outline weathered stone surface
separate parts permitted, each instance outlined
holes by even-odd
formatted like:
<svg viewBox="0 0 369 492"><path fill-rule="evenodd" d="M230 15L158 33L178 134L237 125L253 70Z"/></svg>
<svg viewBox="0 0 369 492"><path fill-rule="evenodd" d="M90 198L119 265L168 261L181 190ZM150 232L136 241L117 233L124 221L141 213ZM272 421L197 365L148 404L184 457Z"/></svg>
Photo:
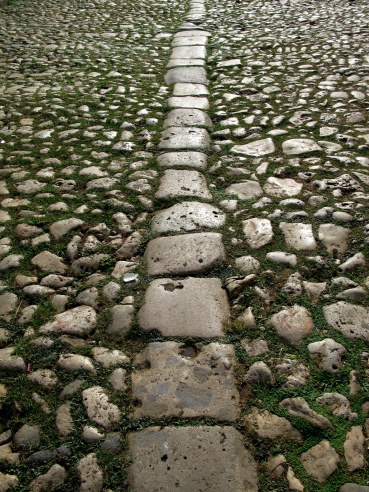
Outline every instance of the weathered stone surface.
<svg viewBox="0 0 369 492"><path fill-rule="evenodd" d="M294 398L288 398L281 401L279 405L283 408L286 409L291 416L302 418L308 422L314 427L322 429L329 429L333 430L334 428L330 421L328 419L311 409L306 400L301 397L296 397Z"/></svg>
<svg viewBox="0 0 369 492"><path fill-rule="evenodd" d="M344 454L348 469L350 473L356 470L363 468L365 464L365 444L366 440L361 426L354 426L346 433L346 438L344 444Z"/></svg>
<svg viewBox="0 0 369 492"><path fill-rule="evenodd" d="M179 416L183 418L202 417L209 417L221 420L235 421L239 415L239 398L235 383L233 370L235 363L235 356L233 346L214 343L204 346L188 346L174 342L154 343L150 344L134 361L135 366L143 367L132 374L132 383L133 399L140 401L134 412L135 418L148 417Z"/></svg>
<svg viewBox="0 0 369 492"><path fill-rule="evenodd" d="M38 425L32 425L24 424L15 434L13 440L13 444L16 449L27 450L38 446L40 442L40 430Z"/></svg>
<svg viewBox="0 0 369 492"><path fill-rule="evenodd" d="M158 147L160 149L207 149L210 144L210 139L206 129L194 127L171 127L164 130L160 141Z"/></svg>
<svg viewBox="0 0 369 492"><path fill-rule="evenodd" d="M196 197L206 199L211 199L211 195L208 189L205 177L197 171L181 170L166 170L161 179L159 187L154 197L160 200L167 200L176 197Z"/></svg>
<svg viewBox="0 0 369 492"><path fill-rule="evenodd" d="M163 126L164 128L173 127L189 127L200 126L209 127L212 125L211 121L209 117L206 113L199 109L174 109L169 113L164 122Z"/></svg>
<svg viewBox="0 0 369 492"><path fill-rule="evenodd" d="M10 292L6 292L0 295L0 319L4 320L5 321L11 321L13 314L17 307L18 303L18 298L16 294Z"/></svg>
<svg viewBox="0 0 369 492"><path fill-rule="evenodd" d="M50 232L55 240L59 239L72 230L76 229L84 223L81 219L73 218L63 220L53 223L50 227Z"/></svg>
<svg viewBox="0 0 369 492"><path fill-rule="evenodd" d="M311 224L297 223L291 223L281 222L279 227L283 234L286 242L288 246L297 250L314 250L317 246L315 239L313 235L312 228Z"/></svg>
<svg viewBox="0 0 369 492"><path fill-rule="evenodd" d="M91 453L79 460L77 465L77 469L81 484L80 485L79 492L100 492L103 487L103 474L101 469L98 464L97 458L95 453Z"/></svg>
<svg viewBox="0 0 369 492"><path fill-rule="evenodd" d="M116 427L119 422L121 413L118 407L110 402L104 388L98 386L94 386L87 389L82 392L83 403L86 409L89 418L96 424L106 429L110 429Z"/></svg>
<svg viewBox="0 0 369 492"><path fill-rule="evenodd" d="M58 464L54 464L45 474L39 476L32 481L29 486L31 492L46 492L53 491L60 487L64 484L67 474L65 468Z"/></svg>
<svg viewBox="0 0 369 492"><path fill-rule="evenodd" d="M61 257L47 251L43 251L37 255L32 258L31 263L36 266L40 268L42 271L47 272L57 273L64 274L67 270L67 266L63 262Z"/></svg>
<svg viewBox="0 0 369 492"><path fill-rule="evenodd" d="M60 369L73 372L84 371L95 373L95 370L92 362L90 358L79 354L68 353L66 354L61 354L57 362L57 367Z"/></svg>
<svg viewBox="0 0 369 492"><path fill-rule="evenodd" d="M147 263L149 275L161 275L165 274L180 275L202 273L210 270L222 264L225 259L225 253L221 234L215 233L194 233L184 235L170 236L153 239L148 243L144 257Z"/></svg>
<svg viewBox="0 0 369 492"><path fill-rule="evenodd" d="M201 84L185 83L178 83L174 85L173 90L173 95L176 96L202 96L210 94L206 86Z"/></svg>
<svg viewBox="0 0 369 492"><path fill-rule="evenodd" d="M184 491L222 492L229 490L252 492L258 492L256 464L250 452L243 447L241 434L231 427L204 426L196 427L152 427L140 432L132 433L128 436L130 453L133 461L129 471L129 483L133 491L172 492L177 489Z"/></svg>
<svg viewBox="0 0 369 492"><path fill-rule="evenodd" d="M274 177L269 177L266 181L266 183L263 188L266 194L280 198L285 198L292 197L297 195L301 192L302 188L302 184L297 182L290 178L282 179Z"/></svg>
<svg viewBox="0 0 369 492"><path fill-rule="evenodd" d="M339 490L339 492L369 492L369 486L359 485L352 483L345 483Z"/></svg>
<svg viewBox="0 0 369 492"><path fill-rule="evenodd" d="M259 157L265 155L271 154L275 151L275 147L272 138L266 138L266 139L254 141L243 145L236 145L231 148L231 151L238 154L242 154L255 157Z"/></svg>
<svg viewBox="0 0 369 492"><path fill-rule="evenodd" d="M18 356L14 354L16 348L10 346L5 348L0 349L0 370L22 371L26 371L26 365L22 357Z"/></svg>
<svg viewBox="0 0 369 492"><path fill-rule="evenodd" d="M262 439L269 439L273 440L280 439L287 439L297 441L301 441L302 437L299 431L293 427L287 419L278 416L271 413L266 410L261 410L255 407L253 407L250 414L246 415L244 419L250 431Z"/></svg>
<svg viewBox="0 0 369 492"><path fill-rule="evenodd" d="M309 344L307 347L311 357L313 359L320 369L324 370L330 373L335 373L341 369L343 364L342 358L346 354L346 350L344 346L336 342L330 338L326 338L326 339L316 342Z"/></svg>
<svg viewBox="0 0 369 492"><path fill-rule="evenodd" d="M290 139L282 143L282 148L284 153L288 155L296 155L313 152L319 151L323 151L322 147L321 147L316 143L312 140L308 139Z"/></svg>
<svg viewBox="0 0 369 492"><path fill-rule="evenodd" d="M162 154L157 157L157 161L160 166L169 168L174 167L189 167L199 169L205 169L207 164L207 155L201 152L189 151L183 151L181 152L169 152Z"/></svg>
<svg viewBox="0 0 369 492"><path fill-rule="evenodd" d="M305 337L309 336L312 332L314 327L310 313L305 307L295 304L293 307L287 308L273 315L270 319L270 321L280 338L296 348L299 345Z"/></svg>
<svg viewBox="0 0 369 492"><path fill-rule="evenodd" d="M193 201L190 202L183 202L175 205L165 210L158 212L153 218L151 227L153 232L159 234L167 232L179 232L184 231L189 232L197 229L208 228L214 228L222 226L225 221L225 215L223 211L209 204Z"/></svg>
<svg viewBox="0 0 369 492"><path fill-rule="evenodd" d="M39 331L42 335L51 332L67 334L82 337L88 336L96 327L97 319L96 311L91 306L80 306L56 315L53 320L41 326Z"/></svg>
<svg viewBox="0 0 369 492"><path fill-rule="evenodd" d="M331 327L340 331L345 337L352 339L360 338L369 341L369 309L363 306L355 305L342 301L329 305L323 307L324 316L327 322Z"/></svg>
<svg viewBox="0 0 369 492"><path fill-rule="evenodd" d="M253 249L258 249L268 244L272 241L274 235L271 223L269 219L264 219L252 218L242 222L243 226L243 231L246 237L246 240L249 246Z"/></svg>
<svg viewBox="0 0 369 492"><path fill-rule="evenodd" d="M133 321L134 313L134 306L129 304L123 305L117 305L112 307L110 312L112 317L111 322L107 328L107 332L111 337L115 337L120 338L125 336L128 332L130 328Z"/></svg>
<svg viewBox="0 0 369 492"><path fill-rule="evenodd" d="M10 489L14 488L18 485L19 481L18 477L16 475L6 474L0 472L0 492L6 492Z"/></svg>
<svg viewBox="0 0 369 492"><path fill-rule="evenodd" d="M324 245L331 254L335 252L341 254L345 252L348 246L349 237L350 233L350 229L345 228L334 224L320 224L318 235L319 239Z"/></svg>
<svg viewBox="0 0 369 492"><path fill-rule="evenodd" d="M59 406L56 415L56 426L60 435L64 437L68 436L72 432L73 428L73 420L71 410L71 402L65 402Z"/></svg>
<svg viewBox="0 0 369 492"><path fill-rule="evenodd" d="M263 191L260 185L257 181L247 180L237 183L233 184L226 188L225 192L232 195L236 195L239 199L244 200L250 200L259 197L263 195Z"/></svg>
<svg viewBox="0 0 369 492"><path fill-rule="evenodd" d="M179 336L210 337L223 336L224 325L229 321L230 312L226 292L222 289L220 280L209 278L189 278L179 281L174 281L170 279L160 279L152 281L146 292L144 304L139 312L139 323L142 330L158 330L165 336ZM166 309L161 309L164 304Z"/></svg>
<svg viewBox="0 0 369 492"><path fill-rule="evenodd" d="M130 362L130 358L121 351L117 349L110 350L110 349L103 347L94 347L92 350L93 357L96 362L100 363L103 367L108 368L113 367L120 364L125 364Z"/></svg>
<svg viewBox="0 0 369 492"><path fill-rule="evenodd" d="M333 392L335 393L325 393L321 396L316 399L319 404L328 406L332 409L332 413L336 416L343 418L347 420L353 420L357 418L357 413L352 412L350 403L348 399L344 396L339 393Z"/></svg>
<svg viewBox="0 0 369 492"><path fill-rule="evenodd" d="M337 469L340 459L337 453L327 440L323 440L318 444L309 449L309 450L301 455L301 461L307 473L317 480L320 483L324 483Z"/></svg>
<svg viewBox="0 0 369 492"><path fill-rule="evenodd" d="M168 106L171 108L180 108L197 109L205 111L209 109L209 103L207 97L202 97L185 96L181 97L170 97L167 101Z"/></svg>
<svg viewBox="0 0 369 492"><path fill-rule="evenodd" d="M193 59L200 58L204 59L206 56L206 50L205 46L202 46L196 45L194 46L177 46L172 49L171 59L172 58L184 58Z"/></svg>

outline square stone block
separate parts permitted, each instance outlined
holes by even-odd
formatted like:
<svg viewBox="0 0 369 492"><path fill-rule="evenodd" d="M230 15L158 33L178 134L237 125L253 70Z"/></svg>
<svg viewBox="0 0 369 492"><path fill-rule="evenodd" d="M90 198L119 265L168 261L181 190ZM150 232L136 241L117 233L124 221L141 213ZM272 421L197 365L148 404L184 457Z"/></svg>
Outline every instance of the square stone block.
<svg viewBox="0 0 369 492"><path fill-rule="evenodd" d="M173 68L168 70L165 76L165 81L167 84L182 83L191 83L202 84L207 85L208 83L206 72L203 67L179 67L177 68Z"/></svg>
<svg viewBox="0 0 369 492"><path fill-rule="evenodd" d="M169 152L162 154L157 157L157 161L160 166L168 168L175 167L190 167L198 169L206 169L207 163L207 155L201 152L187 151L183 151L181 152Z"/></svg>
<svg viewBox="0 0 369 492"><path fill-rule="evenodd" d="M167 200L176 197L192 196L207 199L211 199L211 195L208 189L205 177L200 173L196 171L178 170L166 170L161 179L159 187L155 195L155 198L161 200Z"/></svg>
<svg viewBox="0 0 369 492"><path fill-rule="evenodd" d="M164 122L164 128L171 127L190 126L188 127L198 126L211 127L212 123L208 115L204 112L198 109L179 108L171 111L166 118Z"/></svg>
<svg viewBox="0 0 369 492"><path fill-rule="evenodd" d="M210 138L206 129L194 127L173 127L165 129L162 133L162 136L158 146L161 149L207 149L210 145Z"/></svg>

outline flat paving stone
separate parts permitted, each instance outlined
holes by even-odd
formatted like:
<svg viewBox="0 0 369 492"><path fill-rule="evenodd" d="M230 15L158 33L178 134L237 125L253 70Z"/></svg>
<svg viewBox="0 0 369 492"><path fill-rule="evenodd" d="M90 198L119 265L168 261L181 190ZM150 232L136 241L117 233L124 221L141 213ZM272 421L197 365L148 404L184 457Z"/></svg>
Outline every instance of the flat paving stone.
<svg viewBox="0 0 369 492"><path fill-rule="evenodd" d="M204 273L222 264L225 259L225 252L222 240L222 235L218 233L194 233L189 234L157 238L150 241L147 246L144 257L147 264L149 275L160 275L165 274L180 275Z"/></svg>
<svg viewBox="0 0 369 492"><path fill-rule="evenodd" d="M145 294L145 301L139 312L138 318L140 328L145 331L157 330L164 336L217 337L224 336L223 328L229 322L230 312L226 291L222 288L221 281L216 278L189 278L178 281L169 278L157 279L151 282Z"/></svg>
<svg viewBox="0 0 369 492"><path fill-rule="evenodd" d="M209 92L206 86L201 84L181 83L176 83L178 84L174 84L173 91L173 96L200 96L207 95L210 93Z"/></svg>
<svg viewBox="0 0 369 492"><path fill-rule="evenodd" d="M266 219L251 218L247 220L243 221L243 231L245 235L248 245L253 249L258 249L268 244L272 241L274 235L272 227L270 220Z"/></svg>
<svg viewBox="0 0 369 492"><path fill-rule="evenodd" d="M132 397L138 403L134 411L134 418L172 416L185 418L202 417L207 417L230 421L235 421L239 415L239 395L237 389L233 370L236 360L233 346L215 343L207 345L188 345L170 341L162 343L158 342L150 343L146 349L135 358L134 363L139 369L132 373Z"/></svg>
<svg viewBox="0 0 369 492"><path fill-rule="evenodd" d="M171 58L179 58L200 59L205 59L206 57L207 52L205 46L200 46L197 45L193 46L186 46L174 47L172 50Z"/></svg>
<svg viewBox="0 0 369 492"><path fill-rule="evenodd" d="M323 151L322 147L320 147L317 143L310 139L290 139L282 143L282 148L284 153L288 155L296 155L313 152L319 151Z"/></svg>
<svg viewBox="0 0 369 492"><path fill-rule="evenodd" d="M198 109L205 110L209 109L209 103L207 97L202 97L185 96L181 97L170 97L167 102L169 107L178 108L194 108Z"/></svg>
<svg viewBox="0 0 369 492"><path fill-rule="evenodd" d="M204 46L206 45L208 41L208 36L199 35L197 36L183 36L174 38L172 45L173 47L194 46Z"/></svg>
<svg viewBox="0 0 369 492"><path fill-rule="evenodd" d="M340 301L336 303L324 306L323 311L325 319L329 326L340 331L344 336L350 339L361 339L369 341L369 308L362 306L348 303L343 301Z"/></svg>
<svg viewBox="0 0 369 492"><path fill-rule="evenodd" d="M193 127L173 127L165 129L162 133L162 136L158 146L161 149L207 149L210 145L210 138L206 129Z"/></svg>
<svg viewBox="0 0 369 492"><path fill-rule="evenodd" d="M165 210L158 212L154 217L152 221L151 228L152 232L159 234L167 232L179 232L184 231L189 232L198 229L219 227L224 225L226 216L223 211L209 204L194 201L189 202L183 202L175 205Z"/></svg>
<svg viewBox="0 0 369 492"><path fill-rule="evenodd" d="M207 85L208 83L206 72L203 67L179 67L177 68L173 68L168 70L165 76L165 81L167 84L184 83L191 83L202 84Z"/></svg>
<svg viewBox="0 0 369 492"><path fill-rule="evenodd" d="M225 192L232 195L236 195L239 199L244 200L248 200L260 197L263 195L263 191L260 185L257 181L247 180L237 183L235 183L226 188Z"/></svg>
<svg viewBox="0 0 369 492"><path fill-rule="evenodd" d="M210 426L189 427L151 427L139 432L128 434L129 449L132 459L132 464L129 470L129 482L133 492L172 492L176 490L183 492L223 492L232 490L239 492L257 492L258 488L257 468L256 463L250 452L244 446L242 442L242 435L232 427Z"/></svg>
<svg viewBox="0 0 369 492"><path fill-rule="evenodd" d="M192 196L207 199L211 199L211 195L208 189L205 177L197 171L177 170L166 170L161 179L159 187L155 195L155 198L161 200L167 200L175 197Z"/></svg>
<svg viewBox="0 0 369 492"><path fill-rule="evenodd" d="M199 59L179 58L171 58L168 62L166 66L167 70L168 69L179 67L203 67L207 64L206 63L204 59Z"/></svg>
<svg viewBox="0 0 369 492"><path fill-rule="evenodd" d="M259 157L273 153L275 150L275 146L271 138L268 138L260 140L255 141L242 145L236 145L231 148L231 151L238 154L242 154L255 157Z"/></svg>
<svg viewBox="0 0 369 492"><path fill-rule="evenodd" d="M195 28L197 29L190 28L186 29L185 27L181 27L178 32L175 33L174 38L175 39L181 38L184 37L188 38L189 37L204 37L202 36L210 37L211 33L207 31L200 27Z"/></svg>
<svg viewBox="0 0 369 492"><path fill-rule="evenodd" d="M283 234L286 242L288 246L297 250L314 250L317 246L313 233L311 224L297 223L291 223L281 222L279 227Z"/></svg>
<svg viewBox="0 0 369 492"><path fill-rule="evenodd" d="M190 167L198 169L206 169L207 165L207 158L206 154L200 152L188 151L184 151L182 152L169 152L162 154L157 157L157 161L160 166L165 167Z"/></svg>
<svg viewBox="0 0 369 492"><path fill-rule="evenodd" d="M189 127L200 126L208 127L212 126L211 120L207 114L199 109L178 108L171 111L166 118L163 125L164 128L172 127L189 126Z"/></svg>

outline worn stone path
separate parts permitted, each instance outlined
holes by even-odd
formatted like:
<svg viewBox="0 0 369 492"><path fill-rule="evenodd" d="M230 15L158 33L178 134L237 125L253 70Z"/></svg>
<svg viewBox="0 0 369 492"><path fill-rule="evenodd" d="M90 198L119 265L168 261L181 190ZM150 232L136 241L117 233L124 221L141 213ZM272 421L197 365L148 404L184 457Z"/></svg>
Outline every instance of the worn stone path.
<svg viewBox="0 0 369 492"><path fill-rule="evenodd" d="M168 491L282 491L369 492L368 455L369 429L369 336L368 269L369 131L367 110L369 93L369 6L364 1L260 0L239 3L225 0L103 1L14 0L0 10L0 491Z"/></svg>

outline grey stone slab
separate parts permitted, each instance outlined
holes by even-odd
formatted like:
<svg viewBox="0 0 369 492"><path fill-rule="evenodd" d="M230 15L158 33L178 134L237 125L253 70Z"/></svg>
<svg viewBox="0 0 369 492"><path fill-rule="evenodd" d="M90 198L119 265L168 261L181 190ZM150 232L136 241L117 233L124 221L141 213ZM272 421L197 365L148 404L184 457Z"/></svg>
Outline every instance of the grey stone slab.
<svg viewBox="0 0 369 492"><path fill-rule="evenodd" d="M208 133L205 129L193 127L171 127L163 131L161 139L158 145L159 149L207 149L210 145L210 138Z"/></svg>
<svg viewBox="0 0 369 492"><path fill-rule="evenodd" d="M211 199L212 197L208 189L205 177L200 173L196 171L178 170L166 170L162 178L158 189L155 195L156 199L164 200L176 197L186 197L191 196L206 199Z"/></svg>
<svg viewBox="0 0 369 492"><path fill-rule="evenodd" d="M236 195L239 199L244 200L248 200L260 197L263 195L263 191L259 183L260 182L249 180L245 180L239 183L235 183L226 188L225 192L232 195Z"/></svg>
<svg viewBox="0 0 369 492"><path fill-rule="evenodd" d="M189 202L183 202L175 205L165 210L158 212L154 217L152 221L151 228L152 232L159 234L169 232L192 231L198 229L219 227L224 225L226 216L223 211L209 204L194 201Z"/></svg>
<svg viewBox="0 0 369 492"><path fill-rule="evenodd" d="M201 84L183 83L178 83L174 85L173 90L173 96L200 96L209 95L209 92L206 86Z"/></svg>
<svg viewBox="0 0 369 492"><path fill-rule="evenodd" d="M200 27L196 26L190 27L191 26L186 27L187 26L181 26L179 31L174 35L174 39L184 37L192 37L205 36L210 37L211 33L207 31Z"/></svg>
<svg viewBox="0 0 369 492"><path fill-rule="evenodd" d="M207 163L207 158L206 154L199 152L193 152L170 152L163 154L159 155L157 159L158 164L163 167L190 167L198 169L206 169Z"/></svg>
<svg viewBox="0 0 369 492"><path fill-rule="evenodd" d="M147 331L158 330L163 336L198 337L204 338L215 337L220 337L224 335L223 331L230 318L230 311L226 291L222 288L221 281L216 278L194 278L190 277L180 281L176 281L169 278L153 280L146 291L144 303L138 314L139 325L142 330Z"/></svg>
<svg viewBox="0 0 369 492"><path fill-rule="evenodd" d="M208 41L208 36L199 35L197 36L183 36L175 38L174 39L172 45L173 47L192 46L204 46L206 45Z"/></svg>
<svg viewBox="0 0 369 492"><path fill-rule="evenodd" d="M134 418L173 416L185 418L202 417L216 418L225 421L235 421L239 416L239 395L235 384L234 369L236 362L233 346L215 343L207 345L186 346L182 343L170 341L162 343L158 342L149 344L145 350L135 358L134 363L137 368L141 368L132 373L132 382L133 400L139 402L134 411Z"/></svg>
<svg viewBox="0 0 369 492"><path fill-rule="evenodd" d="M175 96L168 98L167 102L169 107L178 108L193 108L198 109L205 110L209 109L209 103L207 97L201 97L185 96L181 97Z"/></svg>
<svg viewBox="0 0 369 492"><path fill-rule="evenodd" d="M168 70L165 76L165 81L167 84L182 83L194 83L207 85L208 83L206 72L203 67L180 67L174 68Z"/></svg>
<svg viewBox="0 0 369 492"><path fill-rule="evenodd" d="M190 66L195 67L204 67L206 63L204 59L182 59L177 58L173 59L170 59L166 67L168 69L176 67L186 67Z"/></svg>
<svg viewBox="0 0 369 492"><path fill-rule="evenodd" d="M128 438L132 464L129 470L129 483L133 492L141 492L145 491L156 492L224 492L228 491L247 492L257 492L257 465L250 452L243 446L241 434L232 427L210 426L189 427L151 427L139 432L129 434Z"/></svg>
<svg viewBox="0 0 369 492"><path fill-rule="evenodd" d="M172 49L171 58L182 58L187 59L185 58L194 59L205 59L207 54L207 52L205 46L200 46L194 45L196 46L185 46L175 47Z"/></svg>
<svg viewBox="0 0 369 492"><path fill-rule="evenodd" d="M212 123L208 115L204 112L198 109L179 108L171 111L166 118L164 122L164 128L173 127L187 126L191 127L198 126L211 127Z"/></svg>
<svg viewBox="0 0 369 492"><path fill-rule="evenodd" d="M225 253L221 234L209 232L211 233L197 233L156 238L150 241L147 246L144 257L147 264L149 275L164 275L162 274L180 275L197 274L206 272L222 264L225 259Z"/></svg>

